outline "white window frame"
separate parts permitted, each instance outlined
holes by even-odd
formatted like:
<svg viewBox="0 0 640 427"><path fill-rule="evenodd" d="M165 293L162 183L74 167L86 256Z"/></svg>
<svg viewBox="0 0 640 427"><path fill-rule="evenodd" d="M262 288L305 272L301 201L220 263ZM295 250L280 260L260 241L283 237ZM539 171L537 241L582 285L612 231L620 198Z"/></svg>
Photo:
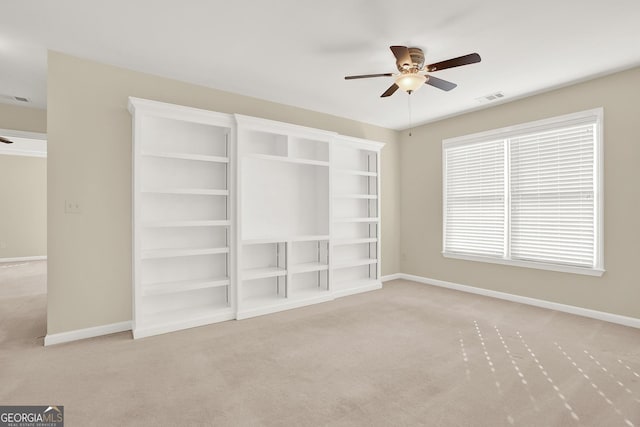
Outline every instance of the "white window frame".
<svg viewBox="0 0 640 427"><path fill-rule="evenodd" d="M442 256L449 258L531 268L538 269L595 276L602 276L605 271L604 267L603 228L604 201L603 192L604 188L603 171L603 108L598 108L541 120L463 136L446 139L442 141L443 187L443 202ZM596 127L594 156L595 154L594 198L596 202L594 240L596 261L594 267L579 267L550 263L530 261L513 260L506 257L502 258L446 252L445 248L447 224L447 185L446 148L457 145L463 145L501 139L507 139L522 135L535 133L583 123L595 123ZM505 219L505 245L510 245L510 219L508 215ZM505 210L510 211L510 200L505 196ZM507 168L505 172L507 180L504 185L508 185L510 174ZM510 198L510 192L507 186L505 192Z"/></svg>

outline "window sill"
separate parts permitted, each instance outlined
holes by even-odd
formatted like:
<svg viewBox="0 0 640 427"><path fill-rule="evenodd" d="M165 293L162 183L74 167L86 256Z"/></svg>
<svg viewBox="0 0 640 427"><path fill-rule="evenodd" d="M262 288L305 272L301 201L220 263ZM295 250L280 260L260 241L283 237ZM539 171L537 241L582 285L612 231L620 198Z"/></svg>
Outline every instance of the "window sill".
<svg viewBox="0 0 640 427"><path fill-rule="evenodd" d="M442 252L442 255L447 258L459 259L464 260L482 262L505 265L530 268L552 271L586 275L600 277L604 274L605 270L597 268L589 268L569 266L554 264L538 262L514 260L510 260L504 259L462 254Z"/></svg>

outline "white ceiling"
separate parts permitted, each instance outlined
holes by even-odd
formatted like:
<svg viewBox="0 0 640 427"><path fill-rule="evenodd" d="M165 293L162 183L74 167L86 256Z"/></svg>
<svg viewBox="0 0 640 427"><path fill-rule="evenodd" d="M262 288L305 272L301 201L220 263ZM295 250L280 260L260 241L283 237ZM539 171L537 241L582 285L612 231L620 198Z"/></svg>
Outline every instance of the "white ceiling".
<svg viewBox="0 0 640 427"><path fill-rule="evenodd" d="M395 72L395 61L388 46L397 44L424 48L427 64L478 51L482 58L482 63L436 72L435 76L458 83L457 89L447 93L426 85L410 97L414 125L490 105L480 103L475 99L501 90L505 95L505 101L640 64L640 0L542 0L534 1L494 0L452 0L437 2L410 0L273 0L269 1L163 0L111 0L107 1L63 0L20 1L0 0L0 94L28 97L33 107L46 108L46 49L50 49L119 66L396 129L409 127L408 95L400 91L388 99L378 96L394 82L391 77L345 81L344 75Z"/></svg>

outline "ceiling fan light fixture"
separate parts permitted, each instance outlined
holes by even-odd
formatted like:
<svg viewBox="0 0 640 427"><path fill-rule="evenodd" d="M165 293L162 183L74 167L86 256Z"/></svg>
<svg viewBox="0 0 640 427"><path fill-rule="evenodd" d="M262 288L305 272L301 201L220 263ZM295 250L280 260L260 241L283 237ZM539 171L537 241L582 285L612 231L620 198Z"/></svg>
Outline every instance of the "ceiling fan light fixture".
<svg viewBox="0 0 640 427"><path fill-rule="evenodd" d="M425 75L414 73L409 73L405 74L402 74L396 78L395 82L398 86L398 87L407 92L410 93L420 88L427 80Z"/></svg>
<svg viewBox="0 0 640 427"><path fill-rule="evenodd" d="M384 92L379 97L384 98L391 96L400 88L409 94L426 84L447 92L455 88L457 84L429 75L422 74L420 73L447 69L476 63L481 61L480 54L474 53L427 65L424 65L424 54L422 49L414 47L398 46L389 46L396 59L396 64L399 74L385 73L345 76L345 80L359 79L377 77L386 77L395 76L395 82Z"/></svg>

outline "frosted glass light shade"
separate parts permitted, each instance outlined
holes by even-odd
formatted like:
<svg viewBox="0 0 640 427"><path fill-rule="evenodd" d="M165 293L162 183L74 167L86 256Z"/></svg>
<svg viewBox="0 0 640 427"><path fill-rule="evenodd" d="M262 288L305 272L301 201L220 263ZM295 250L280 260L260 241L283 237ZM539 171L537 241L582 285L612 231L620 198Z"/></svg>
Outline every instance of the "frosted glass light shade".
<svg viewBox="0 0 640 427"><path fill-rule="evenodd" d="M416 73L411 74L402 74L396 79L395 83L403 90L407 92L415 91L423 85L426 81L426 76Z"/></svg>

